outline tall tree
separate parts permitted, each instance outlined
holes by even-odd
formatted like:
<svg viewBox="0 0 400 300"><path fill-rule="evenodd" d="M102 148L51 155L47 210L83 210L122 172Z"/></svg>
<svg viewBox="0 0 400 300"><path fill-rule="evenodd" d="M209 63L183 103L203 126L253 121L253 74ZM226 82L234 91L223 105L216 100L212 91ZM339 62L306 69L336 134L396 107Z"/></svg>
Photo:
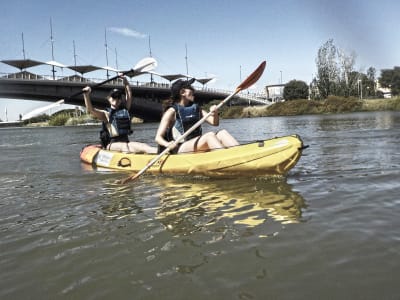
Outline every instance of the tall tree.
<svg viewBox="0 0 400 300"><path fill-rule="evenodd" d="M340 74L339 77L340 84L339 85L340 89L338 90L336 94L338 95L342 95L346 97L347 97L351 96L352 88L354 85L353 78L349 75L354 71L355 59L356 61L356 56L355 52L350 52L352 53L348 54L344 51L342 49L338 49L339 70L338 70Z"/></svg>
<svg viewBox="0 0 400 300"><path fill-rule="evenodd" d="M333 42L333 38L324 43L319 49L318 54L316 59L317 71L317 78L319 92L322 98L325 98L335 92L338 81L338 75L339 73L337 63L337 59L338 51L336 47Z"/></svg>
<svg viewBox="0 0 400 300"><path fill-rule="evenodd" d="M362 84L360 84L362 79L361 79L363 74L357 71L353 71L349 73L349 96L360 97Z"/></svg>
<svg viewBox="0 0 400 300"><path fill-rule="evenodd" d="M373 67L369 67L367 71L367 76L370 81L375 81L376 79L376 69Z"/></svg>
<svg viewBox="0 0 400 300"><path fill-rule="evenodd" d="M366 79L367 78L366 86L367 92L367 96L376 96L376 69L372 66L367 69Z"/></svg>

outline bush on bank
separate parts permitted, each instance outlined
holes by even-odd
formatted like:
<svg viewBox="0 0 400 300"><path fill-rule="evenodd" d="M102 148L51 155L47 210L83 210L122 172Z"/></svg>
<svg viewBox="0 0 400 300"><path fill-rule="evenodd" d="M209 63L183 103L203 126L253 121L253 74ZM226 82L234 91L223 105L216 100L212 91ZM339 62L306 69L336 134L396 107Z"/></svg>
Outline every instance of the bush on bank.
<svg viewBox="0 0 400 300"><path fill-rule="evenodd" d="M339 113L365 111L400 110L400 98L390 99L374 99L362 100L352 97L347 98L335 96L330 96L325 100L321 101L313 100L298 100L281 102L275 103L269 106L257 107L247 107L243 108L242 114L236 117L252 117L275 116L306 115L304 114L324 114Z"/></svg>
<svg viewBox="0 0 400 300"><path fill-rule="evenodd" d="M22 124L27 125L31 123L37 123L48 122L50 118L47 114L41 114L41 115L34 117L31 118L22 122L24 123Z"/></svg>
<svg viewBox="0 0 400 300"><path fill-rule="evenodd" d="M64 125L69 126L74 126L82 124L95 123L99 122L100 121L96 120L88 114L84 114L84 115L77 117L70 117L66 122Z"/></svg>
<svg viewBox="0 0 400 300"><path fill-rule="evenodd" d="M65 125L68 120L70 117L71 116L67 113L59 113L61 114L56 114L50 117L49 124L51 126L61 126Z"/></svg>
<svg viewBox="0 0 400 300"><path fill-rule="evenodd" d="M363 110L365 111L369 111L396 110L400 110L400 97L396 97L398 98L390 99L380 99L368 100L364 101L363 106Z"/></svg>

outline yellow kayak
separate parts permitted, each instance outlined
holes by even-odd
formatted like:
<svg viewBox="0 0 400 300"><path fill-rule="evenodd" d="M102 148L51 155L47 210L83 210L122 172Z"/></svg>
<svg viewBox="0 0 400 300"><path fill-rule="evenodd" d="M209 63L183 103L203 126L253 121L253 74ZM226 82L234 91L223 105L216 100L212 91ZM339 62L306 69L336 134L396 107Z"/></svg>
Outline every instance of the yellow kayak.
<svg viewBox="0 0 400 300"><path fill-rule="evenodd" d="M295 135L290 135L241 145L225 149L216 150L205 152L174 154L168 154L164 156L147 170L147 173L152 174L191 175L199 175L213 177L227 177L241 175L255 176L274 175L285 175L290 169L294 167L300 158L304 148L303 143L299 136ZM99 145L89 145L82 149L80 156L82 161L96 167L137 172L144 168L157 154L129 154L101 149Z"/></svg>

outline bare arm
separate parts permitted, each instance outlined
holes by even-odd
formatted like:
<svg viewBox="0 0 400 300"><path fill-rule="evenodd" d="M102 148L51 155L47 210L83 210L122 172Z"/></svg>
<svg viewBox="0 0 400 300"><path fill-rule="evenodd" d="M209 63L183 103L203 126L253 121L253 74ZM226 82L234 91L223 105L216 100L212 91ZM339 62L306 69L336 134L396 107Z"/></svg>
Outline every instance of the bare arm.
<svg viewBox="0 0 400 300"><path fill-rule="evenodd" d="M124 86L125 90L126 98L126 107L129 112L130 110L130 109L132 105L132 92L131 88L129 84L129 82L125 76L122 76Z"/></svg>
<svg viewBox="0 0 400 300"><path fill-rule="evenodd" d="M86 108L87 108L88 112L94 116L99 120L107 122L108 120L106 111L97 109L93 107L90 96L91 90L92 89L88 86L82 89Z"/></svg>
<svg viewBox="0 0 400 300"><path fill-rule="evenodd" d="M216 110L216 105L214 105L210 107L210 112L212 112L210 116L206 119L207 123L211 124L209 125L218 126L219 124L219 116L217 108ZM202 116L204 116L208 113L204 110L202 110Z"/></svg>
<svg viewBox="0 0 400 300"><path fill-rule="evenodd" d="M167 130L175 120L175 111L173 108L169 108L164 114L162 118L156 134L155 141L160 145L166 147L172 143L167 141L164 138L165 134Z"/></svg>

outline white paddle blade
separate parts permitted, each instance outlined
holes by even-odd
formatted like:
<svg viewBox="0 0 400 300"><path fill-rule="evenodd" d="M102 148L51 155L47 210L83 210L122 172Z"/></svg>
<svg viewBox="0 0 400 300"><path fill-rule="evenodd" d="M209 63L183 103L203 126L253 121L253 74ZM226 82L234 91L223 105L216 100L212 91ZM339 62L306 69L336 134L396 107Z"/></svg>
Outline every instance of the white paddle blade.
<svg viewBox="0 0 400 300"><path fill-rule="evenodd" d="M138 74L148 72L154 70L157 66L158 65L156 60L152 57L148 57L144 58L137 63L133 69L135 75Z"/></svg>

